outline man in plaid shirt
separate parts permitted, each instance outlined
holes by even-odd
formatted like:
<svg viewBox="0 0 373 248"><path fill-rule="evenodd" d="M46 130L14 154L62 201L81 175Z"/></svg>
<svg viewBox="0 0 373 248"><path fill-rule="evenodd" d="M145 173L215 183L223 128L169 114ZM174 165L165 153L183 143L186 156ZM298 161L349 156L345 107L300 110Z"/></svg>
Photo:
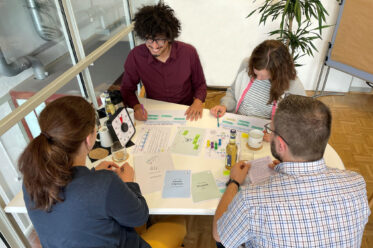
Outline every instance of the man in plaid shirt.
<svg viewBox="0 0 373 248"><path fill-rule="evenodd" d="M279 105L272 123L266 127L270 137L272 155L280 161L271 165L277 173L263 182L243 188L238 192L239 186L244 180L250 167L250 163L239 162L232 168L229 181L215 213L213 225L213 235L219 247L238 247L243 244L248 247L360 247L363 233L370 211L368 204L365 181L362 176L355 172L329 168L324 164L323 155L330 135L331 121L331 113L327 106L315 99L301 96L292 95L285 98Z"/></svg>

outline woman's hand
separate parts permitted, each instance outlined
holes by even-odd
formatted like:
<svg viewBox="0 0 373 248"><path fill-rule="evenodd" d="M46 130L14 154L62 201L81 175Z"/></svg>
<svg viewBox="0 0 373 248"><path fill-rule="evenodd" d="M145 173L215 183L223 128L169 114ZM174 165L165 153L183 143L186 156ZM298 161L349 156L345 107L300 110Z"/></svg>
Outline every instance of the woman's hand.
<svg viewBox="0 0 373 248"><path fill-rule="evenodd" d="M134 182L134 171L132 167L126 162L125 164L124 164L119 168L115 171L120 178L121 178L123 182Z"/></svg>
<svg viewBox="0 0 373 248"><path fill-rule="evenodd" d="M219 117L222 117L226 112L226 108L227 110L226 106L222 105L218 105L214 106L214 107L210 109L210 113L214 116L217 117L218 113L219 112L220 112L219 115Z"/></svg>
<svg viewBox="0 0 373 248"><path fill-rule="evenodd" d="M268 142L270 142L270 135L271 134L267 133L264 129L263 134L264 132L263 141Z"/></svg>
<svg viewBox="0 0 373 248"><path fill-rule="evenodd" d="M111 161L104 161L102 162L94 168L96 169L94 170L109 170L114 171L118 168L120 167L115 163Z"/></svg>

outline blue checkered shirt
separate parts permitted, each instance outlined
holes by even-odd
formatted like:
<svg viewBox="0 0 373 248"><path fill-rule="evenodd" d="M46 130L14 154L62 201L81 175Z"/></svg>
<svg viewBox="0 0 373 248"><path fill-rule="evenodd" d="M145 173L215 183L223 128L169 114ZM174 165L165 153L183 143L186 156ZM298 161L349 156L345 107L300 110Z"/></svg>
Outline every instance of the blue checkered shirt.
<svg viewBox="0 0 373 248"><path fill-rule="evenodd" d="M218 233L222 243L226 247L237 247L242 244L248 247L360 247L364 228L370 215L365 182L362 176L354 172L328 168L323 159L317 161L300 163L287 162L277 165L275 169L278 173L272 176L267 180L255 185L250 185L239 192L232 201L224 215L218 221Z"/></svg>

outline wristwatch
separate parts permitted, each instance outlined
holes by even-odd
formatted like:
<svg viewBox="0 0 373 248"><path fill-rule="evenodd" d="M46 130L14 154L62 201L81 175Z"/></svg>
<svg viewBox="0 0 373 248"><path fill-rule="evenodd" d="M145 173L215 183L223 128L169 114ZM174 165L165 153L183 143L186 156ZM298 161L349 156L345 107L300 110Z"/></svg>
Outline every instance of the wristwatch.
<svg viewBox="0 0 373 248"><path fill-rule="evenodd" d="M229 184L233 183L237 185L238 189L240 188L240 184L235 180L230 178L228 182L227 181L226 186L227 188Z"/></svg>

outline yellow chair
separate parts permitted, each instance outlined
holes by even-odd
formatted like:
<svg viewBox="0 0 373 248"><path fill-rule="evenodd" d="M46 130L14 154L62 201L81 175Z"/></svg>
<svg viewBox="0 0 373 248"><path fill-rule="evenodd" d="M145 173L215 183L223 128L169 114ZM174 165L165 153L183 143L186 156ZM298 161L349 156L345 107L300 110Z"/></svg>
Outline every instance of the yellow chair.
<svg viewBox="0 0 373 248"><path fill-rule="evenodd" d="M139 97L144 98L146 97L146 93L144 85L143 84L140 90Z"/></svg>
<svg viewBox="0 0 373 248"><path fill-rule="evenodd" d="M139 235L153 248L180 248L186 235L186 222L184 216L174 216L156 223L151 226L144 232Z"/></svg>

